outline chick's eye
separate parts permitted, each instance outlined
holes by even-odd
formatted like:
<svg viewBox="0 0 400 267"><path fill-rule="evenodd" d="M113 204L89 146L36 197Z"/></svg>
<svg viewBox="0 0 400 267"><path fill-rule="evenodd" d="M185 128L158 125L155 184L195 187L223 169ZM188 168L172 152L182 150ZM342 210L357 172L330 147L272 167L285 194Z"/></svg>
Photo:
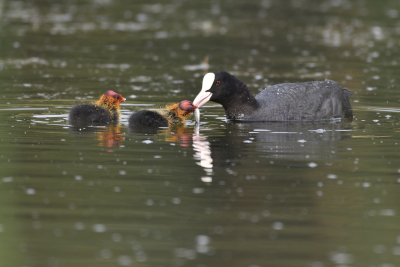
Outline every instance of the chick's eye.
<svg viewBox="0 0 400 267"><path fill-rule="evenodd" d="M216 84L217 86L221 84L221 81L216 81Z"/></svg>

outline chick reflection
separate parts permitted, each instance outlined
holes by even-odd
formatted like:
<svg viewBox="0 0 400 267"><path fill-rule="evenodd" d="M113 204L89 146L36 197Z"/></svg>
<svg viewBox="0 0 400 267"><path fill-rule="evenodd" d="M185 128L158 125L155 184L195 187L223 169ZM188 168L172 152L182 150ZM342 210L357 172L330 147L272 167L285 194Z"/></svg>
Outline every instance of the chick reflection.
<svg viewBox="0 0 400 267"><path fill-rule="evenodd" d="M207 136L199 133L199 125L196 125L195 129L183 127L175 127L174 131L168 135L165 139L167 141L180 143L178 144L183 147L188 147L191 142L195 153L193 157L197 161L196 164L202 167L206 173L206 175L211 175L213 172L213 162L211 154L210 142L207 141ZM169 133L169 129L165 131Z"/></svg>
<svg viewBox="0 0 400 267"><path fill-rule="evenodd" d="M160 136L165 135L164 140L170 142L176 143L180 146L185 149L189 148L191 144L194 151L194 157L196 164L202 167L206 173L206 175L211 175L213 172L213 160L211 156L211 144L207 140L207 136L199 133L199 126L197 125L193 128L189 128L182 125L174 125L174 126L165 128L143 127L130 127L129 129L131 133L146 134L156 134Z"/></svg>
<svg viewBox="0 0 400 267"><path fill-rule="evenodd" d="M99 140L98 146L113 148L111 147L117 147L121 146L121 142L124 141L124 137L121 137L125 134L121 130L119 124L112 124L107 126L101 125L79 126L74 126L70 127L71 132L75 133L82 138L87 135L94 134L98 138L93 138L93 140ZM107 150L107 152L113 152L113 150Z"/></svg>
<svg viewBox="0 0 400 267"><path fill-rule="evenodd" d="M124 137L121 136L125 133L121 132L121 131L119 126L107 126L104 131L99 131L97 132L98 138L96 139L100 141L99 146L110 147L118 147L120 146L122 141L124 141ZM113 151L109 151L107 152L111 152Z"/></svg>
<svg viewBox="0 0 400 267"><path fill-rule="evenodd" d="M178 127L169 128L162 131L166 136L165 139L167 141L177 143L181 146L184 147L189 147L192 140L193 133L193 129L184 127L185 126L176 126Z"/></svg>

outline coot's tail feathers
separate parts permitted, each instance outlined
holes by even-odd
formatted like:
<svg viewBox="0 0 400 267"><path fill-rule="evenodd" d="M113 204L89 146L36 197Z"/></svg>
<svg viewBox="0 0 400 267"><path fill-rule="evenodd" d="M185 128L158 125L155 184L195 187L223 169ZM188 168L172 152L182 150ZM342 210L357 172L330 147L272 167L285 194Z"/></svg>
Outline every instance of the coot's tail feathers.
<svg viewBox="0 0 400 267"><path fill-rule="evenodd" d="M345 118L353 119L353 111L350 102L350 96L352 95L351 91L347 88L343 88L343 95L345 99L345 101L343 101L343 109L345 114Z"/></svg>
<svg viewBox="0 0 400 267"><path fill-rule="evenodd" d="M146 110L142 110L132 114L129 119L129 125L131 126L154 127L168 127L168 121L162 115L155 111Z"/></svg>

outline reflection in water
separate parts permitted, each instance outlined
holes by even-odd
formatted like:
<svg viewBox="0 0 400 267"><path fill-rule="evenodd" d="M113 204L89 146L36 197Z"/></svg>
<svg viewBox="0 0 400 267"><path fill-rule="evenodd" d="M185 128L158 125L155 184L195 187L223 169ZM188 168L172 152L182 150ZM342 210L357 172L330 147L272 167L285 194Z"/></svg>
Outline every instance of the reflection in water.
<svg viewBox="0 0 400 267"><path fill-rule="evenodd" d="M193 129L182 126L175 126L177 127L168 128L161 131L162 132L160 133L165 135L165 141L167 141L177 143L182 147L189 147L192 140Z"/></svg>
<svg viewBox="0 0 400 267"><path fill-rule="evenodd" d="M337 147L333 142L351 138L351 124L339 121L340 122L308 123L228 123L228 130L238 129L247 132L248 139L241 141L247 143L256 142L256 151L263 152L259 157L274 158L319 158L332 157L332 151L336 151Z"/></svg>
<svg viewBox="0 0 400 267"><path fill-rule="evenodd" d="M165 136L164 140L169 142L178 143L182 147L189 147L191 143L195 152L193 157L197 161L196 164L202 167L206 173L207 176L202 177L203 182L211 182L212 178L209 176L213 174L213 160L211 156L210 142L207 140L207 136L199 133L199 126L200 125L196 124L195 128L190 128L183 126L177 126L165 128L143 127L130 127L130 133L151 134L156 134Z"/></svg>
<svg viewBox="0 0 400 267"><path fill-rule="evenodd" d="M110 148L115 147L120 147L122 142L124 141L124 132L121 132L120 125L118 124L111 124L106 126L102 125L78 126L71 126L70 129L72 133L79 134L91 134L95 133L99 142L98 146L106 147ZM107 152L115 152L112 150L107 150Z"/></svg>
<svg viewBox="0 0 400 267"><path fill-rule="evenodd" d="M193 148L195 152L194 157L195 160L198 161L196 164L204 168L204 172L205 171L207 175L212 175L213 171L213 160L211 156L210 142L207 141L207 136L197 133L193 135ZM202 180L206 182L211 182L211 178L209 177L202 177Z"/></svg>
<svg viewBox="0 0 400 267"><path fill-rule="evenodd" d="M124 137L121 136L124 134L120 129L120 126L107 126L104 131L101 131L97 132L98 136L97 140L101 141L98 146L111 147L118 147L120 146L122 141L124 141Z"/></svg>
<svg viewBox="0 0 400 267"><path fill-rule="evenodd" d="M194 157L196 164L204 168L207 176L201 178L205 182L212 182L213 166L224 167L230 166L233 159L244 158L249 157L252 147L248 144L255 143L254 152L259 152L258 157L263 158L280 159L303 159L334 158L338 147L334 142L351 138L352 124L339 121L334 122L316 123L287 123L255 122L228 122L225 132L225 136L216 142L211 143L207 141L208 136L201 134L199 126L197 124L193 138L193 148L195 152ZM227 173L235 173L228 168L227 167Z"/></svg>
<svg viewBox="0 0 400 267"><path fill-rule="evenodd" d="M351 139L352 124L344 122L306 123L282 123L260 122L228 122L226 126L224 137L218 137L216 141L211 143L207 140L207 136L198 132L193 135L193 146L195 153L195 159L199 160L198 165L202 166L208 175L213 174L213 167L226 167L228 173L233 173L228 167L234 164L232 160L246 158L257 152L258 158L283 159L312 159L335 158L335 154L339 147L335 141Z"/></svg>
<svg viewBox="0 0 400 267"><path fill-rule="evenodd" d="M183 125L164 128L144 127L130 127L130 132L138 134L156 134L160 136L165 136L164 140L168 142L178 143L179 146L186 148L192 144L194 152L194 157L196 164L200 166L205 170L206 176L202 177L202 181L207 182L211 182L212 178L209 176L213 174L213 160L211 156L210 142L207 141L207 136L199 133L199 126L200 125L196 124L195 129L182 126Z"/></svg>

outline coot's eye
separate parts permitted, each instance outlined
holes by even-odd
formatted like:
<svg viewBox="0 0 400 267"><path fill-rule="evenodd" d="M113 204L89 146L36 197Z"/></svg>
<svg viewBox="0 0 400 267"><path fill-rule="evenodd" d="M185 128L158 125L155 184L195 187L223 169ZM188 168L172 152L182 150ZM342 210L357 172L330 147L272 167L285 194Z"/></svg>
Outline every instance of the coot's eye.
<svg viewBox="0 0 400 267"><path fill-rule="evenodd" d="M221 84L221 81L216 81L216 84L217 86Z"/></svg>

